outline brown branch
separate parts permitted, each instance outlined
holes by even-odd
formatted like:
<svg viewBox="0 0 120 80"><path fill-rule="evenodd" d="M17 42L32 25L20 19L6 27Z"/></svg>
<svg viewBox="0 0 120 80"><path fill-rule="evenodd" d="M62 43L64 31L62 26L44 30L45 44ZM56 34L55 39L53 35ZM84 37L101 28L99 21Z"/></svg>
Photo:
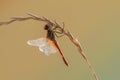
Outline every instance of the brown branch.
<svg viewBox="0 0 120 80"><path fill-rule="evenodd" d="M58 23L56 21L52 21L45 17L41 17L43 18L37 16L30 13L26 13L30 16L28 17L14 17L9 21L4 22L0 22L0 25L6 25L12 23L16 21L23 21L32 19L33 20L42 21L53 27L53 26L58 29L60 30L58 31L60 31L68 37L73 44L77 47L79 52L87 63L90 69L93 74L93 76L94 76L96 80L100 80L99 79L95 71L87 57L83 51L80 44L78 40L74 38L70 32L65 30L64 27L64 22L62 26Z"/></svg>
<svg viewBox="0 0 120 80"><path fill-rule="evenodd" d="M0 25L6 25L12 23L16 21L23 21L32 19L33 20L41 21L45 22L50 25L54 25L52 24L54 23L45 17L42 17L42 18L32 14L28 13L26 13L30 16L28 17L22 17L20 16L16 17L12 17L11 20L3 22L0 22Z"/></svg>
<svg viewBox="0 0 120 80"><path fill-rule="evenodd" d="M96 80L100 80L99 79L94 69L89 61L87 57L83 51L79 42L76 38L75 40L69 31L66 33L67 36L71 41L78 49L79 52L87 63L90 69L93 74L93 76L94 76Z"/></svg>

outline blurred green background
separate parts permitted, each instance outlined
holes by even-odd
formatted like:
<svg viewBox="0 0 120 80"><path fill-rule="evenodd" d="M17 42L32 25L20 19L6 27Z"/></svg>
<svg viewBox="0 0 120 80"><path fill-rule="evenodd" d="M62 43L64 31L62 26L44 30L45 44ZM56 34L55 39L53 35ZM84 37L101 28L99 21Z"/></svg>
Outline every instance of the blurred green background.
<svg viewBox="0 0 120 80"><path fill-rule="evenodd" d="M0 0L0 21L4 21L11 20L8 18L15 16L27 16L25 13L30 12L39 16L45 16L49 18L57 21L61 23L65 21L65 28L70 30L71 32L80 42L84 51L88 57L91 63L95 69L98 76L99 76L100 80L119 80L120 78L120 69L119 71L120 65L120 58L119 60L120 52L120 35L120 1L118 0L62 0ZM40 37L45 37L46 33L43 29L44 24L45 23L36 21L30 20L26 21L13 23L8 25L0 26L0 80L95 80L88 67L88 66L75 47L69 40L67 37L64 37L57 39L64 54L68 61L70 66L68 67L65 66L59 54L55 54L48 57L43 54L39 51L37 47L32 47L27 45L26 43L27 41L32 39L36 39Z"/></svg>

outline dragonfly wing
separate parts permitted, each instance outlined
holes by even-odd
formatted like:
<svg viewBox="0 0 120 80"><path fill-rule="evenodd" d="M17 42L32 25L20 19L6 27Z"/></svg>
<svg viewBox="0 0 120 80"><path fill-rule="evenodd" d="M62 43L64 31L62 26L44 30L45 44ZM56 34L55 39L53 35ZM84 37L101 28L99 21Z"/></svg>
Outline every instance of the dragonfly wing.
<svg viewBox="0 0 120 80"><path fill-rule="evenodd" d="M41 38L39 39L33 40L29 40L28 39L27 44L33 46L38 46L38 47L43 45L44 46L46 42L46 38Z"/></svg>
<svg viewBox="0 0 120 80"><path fill-rule="evenodd" d="M28 45L34 46L38 46L40 51L44 53L45 53L45 55L49 56L50 54L55 53L57 52L57 48L54 46L52 44L50 40L46 38L41 38L39 39L34 40L30 40L26 43L28 43Z"/></svg>
<svg viewBox="0 0 120 80"><path fill-rule="evenodd" d="M55 53L57 52L57 48L56 48L50 44L48 42L47 44L43 46L39 46L39 49L40 51L45 53L45 55L49 56L50 54Z"/></svg>

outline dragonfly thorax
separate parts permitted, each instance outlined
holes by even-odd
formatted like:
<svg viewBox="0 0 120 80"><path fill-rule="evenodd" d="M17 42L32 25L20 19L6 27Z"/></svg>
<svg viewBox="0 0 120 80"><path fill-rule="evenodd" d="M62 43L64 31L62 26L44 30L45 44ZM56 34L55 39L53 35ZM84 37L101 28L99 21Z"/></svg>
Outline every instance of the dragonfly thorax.
<svg viewBox="0 0 120 80"><path fill-rule="evenodd" d="M50 29L48 30L47 31L47 38L51 40L55 40L55 36L53 31Z"/></svg>

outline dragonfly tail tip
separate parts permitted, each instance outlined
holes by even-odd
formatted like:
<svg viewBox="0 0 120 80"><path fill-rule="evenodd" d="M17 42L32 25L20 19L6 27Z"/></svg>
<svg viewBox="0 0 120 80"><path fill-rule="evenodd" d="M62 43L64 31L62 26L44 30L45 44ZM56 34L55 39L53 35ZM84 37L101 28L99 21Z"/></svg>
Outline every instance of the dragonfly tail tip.
<svg viewBox="0 0 120 80"><path fill-rule="evenodd" d="M69 66L67 62L63 56L62 58L67 67Z"/></svg>

